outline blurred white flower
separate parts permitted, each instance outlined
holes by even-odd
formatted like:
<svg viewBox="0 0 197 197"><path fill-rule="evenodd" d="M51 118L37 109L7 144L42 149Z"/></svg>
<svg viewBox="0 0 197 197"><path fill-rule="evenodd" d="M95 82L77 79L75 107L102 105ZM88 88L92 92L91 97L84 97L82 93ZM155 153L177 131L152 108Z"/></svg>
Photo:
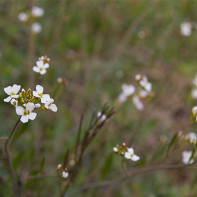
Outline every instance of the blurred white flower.
<svg viewBox="0 0 197 197"><path fill-rule="evenodd" d="M37 6L33 6L35 7L32 7L32 15L36 17L40 17L44 14L44 10L41 8Z"/></svg>
<svg viewBox="0 0 197 197"><path fill-rule="evenodd" d="M142 87L148 92L151 92L152 88L152 84L149 82L148 81L147 77L144 76L142 79L142 81L141 79L139 83L141 86Z"/></svg>
<svg viewBox="0 0 197 197"><path fill-rule="evenodd" d="M192 24L189 22L184 22L183 23L182 22L180 26L181 34L184 36L190 36L192 32Z"/></svg>
<svg viewBox="0 0 197 197"><path fill-rule="evenodd" d="M144 109L144 106L142 102L139 97L140 96L135 95L133 98L133 103L137 109L141 111L142 110Z"/></svg>
<svg viewBox="0 0 197 197"><path fill-rule="evenodd" d="M45 108L50 110L54 112L57 112L57 106L53 103L54 101L54 99L50 98L51 99L46 98L48 99L43 99L43 103L45 103Z"/></svg>
<svg viewBox="0 0 197 197"><path fill-rule="evenodd" d="M20 14L19 12L18 18L20 21L25 22L28 20L28 15L26 13L22 12Z"/></svg>
<svg viewBox="0 0 197 197"><path fill-rule="evenodd" d="M62 175L63 178L67 178L69 174L67 174L69 173L64 171L63 170Z"/></svg>
<svg viewBox="0 0 197 197"><path fill-rule="evenodd" d="M98 111L97 116L99 119L99 121L100 123L106 120L106 118L107 118L105 114L101 115L103 114L100 112L99 113Z"/></svg>
<svg viewBox="0 0 197 197"><path fill-rule="evenodd" d="M192 133L189 133L188 137L189 135L189 139L190 143L195 144L196 144L197 140L197 135L195 133L191 132Z"/></svg>
<svg viewBox="0 0 197 197"><path fill-rule="evenodd" d="M118 151L117 147L113 147L113 151L115 152L119 152Z"/></svg>
<svg viewBox="0 0 197 197"><path fill-rule="evenodd" d="M46 103L49 99L50 101L50 97L49 94L43 94L44 89L43 88L42 86L38 85L36 87L36 91L33 91L33 96L40 98L42 103Z"/></svg>
<svg viewBox="0 0 197 197"><path fill-rule="evenodd" d="M60 77L57 78L57 83L62 83L63 81L64 80Z"/></svg>
<svg viewBox="0 0 197 197"><path fill-rule="evenodd" d="M141 158L140 157L134 154L134 149L132 148L128 148L128 149L127 153L126 151L124 157L127 159L129 159L133 161L137 161Z"/></svg>
<svg viewBox="0 0 197 197"><path fill-rule="evenodd" d="M197 99L197 89L193 89L191 95L193 99Z"/></svg>
<svg viewBox="0 0 197 197"><path fill-rule="evenodd" d="M182 162L185 164L190 164L194 163L194 159L191 159L190 161L190 159L192 155L192 151L183 151L182 154Z"/></svg>
<svg viewBox="0 0 197 197"><path fill-rule="evenodd" d="M31 27L31 31L37 34L38 32L39 34L42 30L42 26L38 23L33 23Z"/></svg>
<svg viewBox="0 0 197 197"><path fill-rule="evenodd" d="M129 96L133 95L135 91L135 87L131 84L132 85L123 84L122 86L122 90L121 94L120 94L118 99L119 99L120 102L125 102Z"/></svg>
<svg viewBox="0 0 197 197"><path fill-rule="evenodd" d="M46 73L46 69L50 66L49 65L48 63L44 63L43 61L37 61L36 64L38 65L33 67L33 71L34 71L41 74L42 75L44 75Z"/></svg>
<svg viewBox="0 0 197 197"><path fill-rule="evenodd" d="M18 85L14 84L13 86L9 86L5 88L4 87L4 91L9 95L5 100L4 98L4 102L11 102L9 101L13 98L17 98L20 96L17 95L21 87L22 86Z"/></svg>
<svg viewBox="0 0 197 197"><path fill-rule="evenodd" d="M11 102L12 105L17 106L18 104L18 100L14 99L12 99Z"/></svg>
<svg viewBox="0 0 197 197"><path fill-rule="evenodd" d="M30 120L34 120L36 118L37 114L35 112L31 112L33 111L35 107L34 104L29 102L30 103L27 103L25 108L21 107L22 106L17 106L16 109L16 113L21 116L20 120L22 120L20 121L24 123L28 122L29 118Z"/></svg>
<svg viewBox="0 0 197 197"><path fill-rule="evenodd" d="M197 106L194 106L192 109L192 114L196 119L197 122Z"/></svg>

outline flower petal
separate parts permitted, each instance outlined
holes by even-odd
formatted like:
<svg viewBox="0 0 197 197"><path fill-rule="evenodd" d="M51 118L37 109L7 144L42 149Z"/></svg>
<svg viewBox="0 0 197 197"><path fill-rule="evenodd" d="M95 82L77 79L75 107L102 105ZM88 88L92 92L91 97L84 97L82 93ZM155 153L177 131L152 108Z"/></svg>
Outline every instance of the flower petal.
<svg viewBox="0 0 197 197"><path fill-rule="evenodd" d="M36 91L33 91L33 96L38 97L40 97Z"/></svg>
<svg viewBox="0 0 197 197"><path fill-rule="evenodd" d="M9 95L11 94L12 88L13 87L9 86L5 88L4 87L4 91Z"/></svg>
<svg viewBox="0 0 197 197"><path fill-rule="evenodd" d="M51 104L49 107L50 110L54 112L57 112L57 106L55 104Z"/></svg>
<svg viewBox="0 0 197 197"><path fill-rule="evenodd" d="M36 63L39 68L42 67L43 67L43 61L37 61Z"/></svg>
<svg viewBox="0 0 197 197"><path fill-rule="evenodd" d="M16 113L19 115L23 115L24 112L24 108L20 106L16 107Z"/></svg>
<svg viewBox="0 0 197 197"><path fill-rule="evenodd" d="M16 95L18 93L21 87L21 85L18 85L14 84L12 88L13 91Z"/></svg>
<svg viewBox="0 0 197 197"><path fill-rule="evenodd" d="M37 93L43 93L43 87L41 85L37 85L36 88Z"/></svg>
<svg viewBox="0 0 197 197"><path fill-rule="evenodd" d="M126 152L124 156L126 159L131 159L131 154L128 152Z"/></svg>
<svg viewBox="0 0 197 197"><path fill-rule="evenodd" d="M34 120L36 118L37 114L34 112L33 112L29 114L28 117L29 119Z"/></svg>
<svg viewBox="0 0 197 197"><path fill-rule="evenodd" d="M131 154L134 154L134 149L132 148L128 148L128 152Z"/></svg>
<svg viewBox="0 0 197 197"><path fill-rule="evenodd" d="M11 98L11 96L10 96L6 98L5 97L4 102L10 102Z"/></svg>
<svg viewBox="0 0 197 197"><path fill-rule="evenodd" d="M139 156L135 155L132 157L131 156L131 160L136 161L137 161L141 158Z"/></svg>
<svg viewBox="0 0 197 197"><path fill-rule="evenodd" d="M28 116L21 116L20 120L22 120L20 121L24 123L28 122Z"/></svg>
<svg viewBox="0 0 197 197"><path fill-rule="evenodd" d="M49 64L47 63L46 63L42 66L46 69L47 68L49 68Z"/></svg>
<svg viewBox="0 0 197 197"><path fill-rule="evenodd" d="M41 102L44 103L45 103L49 102L51 98L50 98L49 94L44 94L42 98L41 97Z"/></svg>
<svg viewBox="0 0 197 197"><path fill-rule="evenodd" d="M40 71L40 69L36 66L34 66L33 68L33 72L34 71L39 73Z"/></svg>
<svg viewBox="0 0 197 197"><path fill-rule="evenodd" d="M42 69L44 70L40 71L40 74L43 75L46 73L46 69Z"/></svg>
<svg viewBox="0 0 197 197"><path fill-rule="evenodd" d="M26 110L30 111L30 112L34 110L35 107L34 104L29 102L28 104L27 102L26 109Z"/></svg>

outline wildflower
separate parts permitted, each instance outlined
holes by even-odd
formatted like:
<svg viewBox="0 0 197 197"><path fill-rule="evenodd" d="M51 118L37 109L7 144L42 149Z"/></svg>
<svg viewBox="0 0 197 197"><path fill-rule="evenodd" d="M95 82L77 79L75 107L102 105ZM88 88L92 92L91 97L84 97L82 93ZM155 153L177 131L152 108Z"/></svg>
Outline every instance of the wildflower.
<svg viewBox="0 0 197 197"><path fill-rule="evenodd" d="M197 99L197 89L193 89L191 94L193 99Z"/></svg>
<svg viewBox="0 0 197 197"><path fill-rule="evenodd" d="M28 15L26 13L22 12L20 14L19 12L18 18L20 21L25 22L28 20Z"/></svg>
<svg viewBox="0 0 197 197"><path fill-rule="evenodd" d="M58 78L57 79L57 83L61 83L59 84L63 83L63 79L60 77Z"/></svg>
<svg viewBox="0 0 197 197"><path fill-rule="evenodd" d="M117 147L113 147L113 150L116 154L118 152L118 148Z"/></svg>
<svg viewBox="0 0 197 197"><path fill-rule="evenodd" d="M57 112L57 106L53 103L54 101L55 100L51 98L47 99L49 98L45 99L43 99L43 103L45 103L45 105L44 105L46 109L48 109L54 112Z"/></svg>
<svg viewBox="0 0 197 197"><path fill-rule="evenodd" d="M12 105L17 106L18 104L18 100L14 99L12 99L11 102Z"/></svg>
<svg viewBox="0 0 197 197"><path fill-rule="evenodd" d="M100 113L102 112L98 112L97 115L98 119L99 117L99 122L101 122L105 121L107 117L105 116L107 115Z"/></svg>
<svg viewBox="0 0 197 197"><path fill-rule="evenodd" d="M121 102L125 102L129 96L133 95L135 91L135 87L131 84L132 85L123 84L122 87L122 92L119 96L119 101Z"/></svg>
<svg viewBox="0 0 197 197"><path fill-rule="evenodd" d="M20 120L24 123L28 122L29 118L30 120L34 120L36 118L37 114L35 112L31 112L33 111L35 107L34 104L29 102L29 103L26 104L25 108L24 108L21 106L16 107L16 113L19 115L21 115L21 119Z"/></svg>
<svg viewBox="0 0 197 197"><path fill-rule="evenodd" d="M4 98L4 102L11 102L9 101L13 98L17 98L20 96L17 95L21 87L22 86L18 85L14 84L13 86L9 86L5 88L4 87L4 91L9 95L5 100Z"/></svg>
<svg viewBox="0 0 197 197"><path fill-rule="evenodd" d="M134 161L138 161L140 158L140 157L134 154L134 149L132 148L128 148L128 149L127 153L126 151L124 156L126 159L130 159Z"/></svg>
<svg viewBox="0 0 197 197"><path fill-rule="evenodd" d="M41 61L38 61L36 62L37 66L34 66L33 69L34 71L41 74L42 75L44 75L46 73L46 69L50 66L49 65L48 63L44 63L41 59Z"/></svg>
<svg viewBox="0 0 197 197"><path fill-rule="evenodd" d="M183 23L182 22L180 26L181 34L184 36L190 36L192 32L192 24L189 22L184 22Z"/></svg>
<svg viewBox="0 0 197 197"><path fill-rule="evenodd" d="M143 76L142 81L141 79L139 83L141 86L142 87L148 92L151 92L152 88L152 84L149 82L148 81L147 77Z"/></svg>
<svg viewBox="0 0 197 197"><path fill-rule="evenodd" d="M69 177L68 176L68 172L63 171L62 173L62 177L65 178Z"/></svg>
<svg viewBox="0 0 197 197"><path fill-rule="evenodd" d="M42 28L40 24L36 22L37 23L33 23L31 27L31 31L36 34L41 32L42 30Z"/></svg>
<svg viewBox="0 0 197 197"><path fill-rule="evenodd" d="M185 137L186 140L189 140L190 143L195 144L196 144L197 140L197 135L194 133L192 132L187 135Z"/></svg>
<svg viewBox="0 0 197 197"><path fill-rule="evenodd" d="M137 109L141 111L142 110L144 109L144 106L142 102L139 97L140 96L135 95L133 98L133 103Z"/></svg>
<svg viewBox="0 0 197 197"><path fill-rule="evenodd" d="M182 162L185 164L190 164L194 163L194 159L191 159L190 161L190 159L192 155L192 151L183 151L182 154Z"/></svg>
<svg viewBox="0 0 197 197"><path fill-rule="evenodd" d="M42 8L35 6L33 7L32 8L32 15L35 17L40 17L44 14L44 10Z"/></svg>
<svg viewBox="0 0 197 197"><path fill-rule="evenodd" d="M194 106L192 109L192 114L193 116L196 120L197 122L197 106Z"/></svg>
<svg viewBox="0 0 197 197"><path fill-rule="evenodd" d="M40 98L42 103L46 103L48 99L49 101L50 97L48 94L43 94L43 90L44 90L42 86L38 85L36 87L36 91L33 91L33 96ZM37 106L38 108L38 105Z"/></svg>

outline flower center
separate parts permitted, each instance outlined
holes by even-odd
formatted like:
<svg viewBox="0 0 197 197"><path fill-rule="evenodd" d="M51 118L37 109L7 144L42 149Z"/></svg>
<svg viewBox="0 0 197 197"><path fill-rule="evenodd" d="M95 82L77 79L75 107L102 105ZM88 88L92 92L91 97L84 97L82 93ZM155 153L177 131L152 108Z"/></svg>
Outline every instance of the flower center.
<svg viewBox="0 0 197 197"><path fill-rule="evenodd" d="M41 71L44 69L41 67L40 70Z"/></svg>
<svg viewBox="0 0 197 197"><path fill-rule="evenodd" d="M30 111L29 110L25 110L23 114L25 116L30 114Z"/></svg>
<svg viewBox="0 0 197 197"><path fill-rule="evenodd" d="M38 94L40 97L41 99L43 96L43 94L42 93L38 93Z"/></svg>
<svg viewBox="0 0 197 197"><path fill-rule="evenodd" d="M12 91L10 95L14 95L16 94Z"/></svg>
<svg viewBox="0 0 197 197"><path fill-rule="evenodd" d="M130 157L133 157L134 155L135 154L131 154Z"/></svg>

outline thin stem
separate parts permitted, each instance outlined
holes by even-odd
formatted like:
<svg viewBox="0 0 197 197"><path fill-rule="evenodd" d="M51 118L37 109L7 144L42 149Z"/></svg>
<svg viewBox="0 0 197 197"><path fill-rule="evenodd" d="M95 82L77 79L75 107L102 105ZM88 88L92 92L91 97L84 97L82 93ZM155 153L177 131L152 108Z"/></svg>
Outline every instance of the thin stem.
<svg viewBox="0 0 197 197"><path fill-rule="evenodd" d="M8 144L9 146L9 142L15 131L17 126L20 121L20 117L17 122L15 124L5 143L4 150L5 148L5 153L8 160L8 162L11 174L13 178L14 190L16 190L16 196L21 196L17 193L19 193L17 180L17 176L13 168L13 164L11 159Z"/></svg>

